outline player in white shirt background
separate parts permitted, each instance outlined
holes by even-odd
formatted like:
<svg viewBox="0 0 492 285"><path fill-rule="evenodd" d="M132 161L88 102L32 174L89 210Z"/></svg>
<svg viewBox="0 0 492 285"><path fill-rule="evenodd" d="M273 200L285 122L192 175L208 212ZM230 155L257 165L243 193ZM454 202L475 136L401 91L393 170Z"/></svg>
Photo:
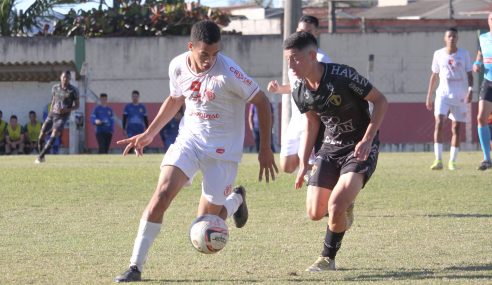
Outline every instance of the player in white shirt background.
<svg viewBox="0 0 492 285"><path fill-rule="evenodd" d="M454 28L450 28L445 31L444 37L445 47L435 51L432 63L432 71L429 82L429 86L426 101L426 106L429 111L434 111L435 120L434 139L434 147L435 159L430 168L433 170L439 170L443 168L442 160L443 144L443 126L446 115L452 122L452 135L450 153L450 158L448 164L448 169L452 170L456 170L456 160L460 144L460 131L464 126L468 109L467 104L471 102L472 98L472 88L473 84L472 65L468 51L457 47L458 37L458 31ZM440 83L437 88L435 102L433 103L433 94L438 78Z"/></svg>
<svg viewBox="0 0 492 285"><path fill-rule="evenodd" d="M153 139L181 107L185 104L184 124L180 128L178 136L165 155L161 165L161 171L156 189L142 216L128 270L121 275L115 278L116 282L140 281L143 268L150 246L160 232L164 214L174 198L199 170L203 173L202 190L197 216L208 214L216 215L224 219L233 216L237 228L244 227L248 217L244 187L232 188L242 154L245 130L245 103L254 104L258 110L260 128L259 181L265 176L267 183L278 173L271 147L271 111L268 99L255 82L244 73L239 66L230 59L220 53L220 28L210 20L193 24L188 51L174 58L169 65L170 94L163 103L156 117L144 133L118 142L127 145L124 151L125 156L132 147L138 156L142 155L144 147L150 144Z"/></svg>
<svg viewBox="0 0 492 285"><path fill-rule="evenodd" d="M287 173L293 173L299 165L299 149L300 139L305 128L305 120L299 111L291 96L291 118L287 130L282 138L280 156L280 166L282 170ZM319 21L316 17L308 15L303 15L299 20L296 31L302 31L310 33L315 37L319 37ZM276 79L268 83L267 90L272 93L285 94L290 94L293 85L297 79L290 68L288 71L289 83L290 84L280 85ZM331 60L322 50L318 49L317 58L318 62L331 63Z"/></svg>

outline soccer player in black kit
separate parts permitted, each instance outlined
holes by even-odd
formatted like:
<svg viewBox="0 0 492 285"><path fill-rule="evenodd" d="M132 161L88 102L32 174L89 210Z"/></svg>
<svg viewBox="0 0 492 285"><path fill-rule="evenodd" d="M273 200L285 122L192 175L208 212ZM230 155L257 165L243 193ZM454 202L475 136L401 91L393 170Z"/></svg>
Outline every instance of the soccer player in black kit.
<svg viewBox="0 0 492 285"><path fill-rule="evenodd" d="M315 272L335 269L335 257L340 246L347 227L347 210L376 168L379 147L378 132L387 108L387 99L371 83L353 68L340 64L318 62L316 58L317 41L310 33L298 32L289 36L284 42L284 53L289 65L298 79L292 91L293 98L301 113L307 116L307 125L305 134L301 141L301 160L295 184L296 189L302 188L303 178L307 171L308 159L318 134L318 130L321 123L325 124L324 141L318 153L309 180L306 201L307 214L311 220L320 220L328 213L328 225L321 255L306 271ZM371 114L368 101L374 105Z"/></svg>

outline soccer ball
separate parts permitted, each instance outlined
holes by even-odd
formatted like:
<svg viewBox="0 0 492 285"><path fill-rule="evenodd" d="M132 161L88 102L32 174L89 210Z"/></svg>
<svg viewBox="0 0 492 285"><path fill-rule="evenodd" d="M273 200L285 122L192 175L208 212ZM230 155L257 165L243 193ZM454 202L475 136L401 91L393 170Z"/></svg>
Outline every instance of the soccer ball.
<svg viewBox="0 0 492 285"><path fill-rule="evenodd" d="M206 254L210 254L215 253L219 251L224 248L228 240L229 234L227 225L224 220L217 216L216 215L206 214L195 219L192 223L189 234L191 243L196 250L202 253Z"/></svg>

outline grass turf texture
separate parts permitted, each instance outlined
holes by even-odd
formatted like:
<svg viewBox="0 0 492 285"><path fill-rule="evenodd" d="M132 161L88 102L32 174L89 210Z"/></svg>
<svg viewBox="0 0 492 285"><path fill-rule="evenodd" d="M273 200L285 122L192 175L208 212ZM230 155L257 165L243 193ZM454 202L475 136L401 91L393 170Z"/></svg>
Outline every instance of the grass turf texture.
<svg viewBox="0 0 492 285"><path fill-rule="evenodd" d="M316 258L321 250L327 221L312 222L305 215L305 190L293 190L294 175L281 174L276 181L269 184L257 183L258 167L256 155L248 154L243 157L237 181L248 189L249 223L242 229L236 229L230 220L230 239L224 250L214 255L203 255L194 250L189 242L188 231L199 201L201 175L196 176L192 186L182 190L166 214L163 229L150 251L149 260L143 274L144 284L320 284L442 284L450 281L454 284L492 284L492 171L481 172L474 169L482 159L479 152L461 152L459 158L459 170L430 171L429 166L433 159L433 153L381 153L376 173L357 198L354 227L346 234L337 259L338 272L309 273L304 271ZM162 155L146 155L142 158L113 155L87 155L61 156L48 155L46 164L34 165L34 156L0 156L1 194L0 207L0 284L111 284L114 277L127 268L140 216L155 187Z"/></svg>

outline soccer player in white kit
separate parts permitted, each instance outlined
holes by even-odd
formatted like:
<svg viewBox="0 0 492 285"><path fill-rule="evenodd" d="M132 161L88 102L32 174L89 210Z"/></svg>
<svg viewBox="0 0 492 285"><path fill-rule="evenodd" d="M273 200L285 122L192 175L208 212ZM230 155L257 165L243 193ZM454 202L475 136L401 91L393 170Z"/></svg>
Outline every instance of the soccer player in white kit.
<svg viewBox="0 0 492 285"><path fill-rule="evenodd" d="M452 120L452 135L450 153L450 158L448 164L448 170L456 170L456 160L459 149L460 141L460 131L463 127L466 120L468 105L472 99L472 91L473 81L471 60L468 51L457 47L458 33L455 28L450 28L446 30L444 37L445 47L435 51L432 63L432 73L430 77L428 91L426 101L426 106L429 111L434 110L435 121L434 138L434 147L435 159L430 168L433 170L439 170L443 168L442 160L443 142L443 137L442 128L446 115ZM436 91L436 96L434 104L432 97L438 77L439 79L439 85Z"/></svg>
<svg viewBox="0 0 492 285"><path fill-rule="evenodd" d="M202 193L196 215L213 214L225 219L232 215L237 228L243 227L247 221L248 215L245 198L245 189L241 187L232 188L242 154L245 130L245 106L247 102L256 105L259 114L261 140L258 158L260 164L259 181L265 176L267 183L278 172L271 147L271 111L268 99L255 82L245 74L235 62L220 53L220 29L213 21L202 21L193 25L188 46L188 51L174 58L169 65L170 95L163 103L156 117L145 132L117 143L127 145L124 151L125 156L132 147L138 156L142 155L144 149L182 106L186 105L184 120L175 143L171 145L162 162L160 175L156 189L141 219L128 269L121 275L115 278L116 282L140 281L143 268L150 247L160 231L164 213L176 195L193 177L199 169L203 174Z"/></svg>
<svg viewBox="0 0 492 285"><path fill-rule="evenodd" d="M291 118L287 130L282 138L280 156L280 166L282 170L287 173L293 173L299 165L299 149L300 139L304 130L304 117L299 111L291 96ZM299 20L297 30L297 32L303 31L311 34L316 38L319 34L318 30L319 22L316 17L308 15L303 15ZM288 69L289 84L281 85L280 86L276 79L268 83L267 89L269 92L281 94L290 94L292 87L296 80L296 78L291 69ZM320 49L318 49L317 55L317 59L319 62L330 63L333 61Z"/></svg>

